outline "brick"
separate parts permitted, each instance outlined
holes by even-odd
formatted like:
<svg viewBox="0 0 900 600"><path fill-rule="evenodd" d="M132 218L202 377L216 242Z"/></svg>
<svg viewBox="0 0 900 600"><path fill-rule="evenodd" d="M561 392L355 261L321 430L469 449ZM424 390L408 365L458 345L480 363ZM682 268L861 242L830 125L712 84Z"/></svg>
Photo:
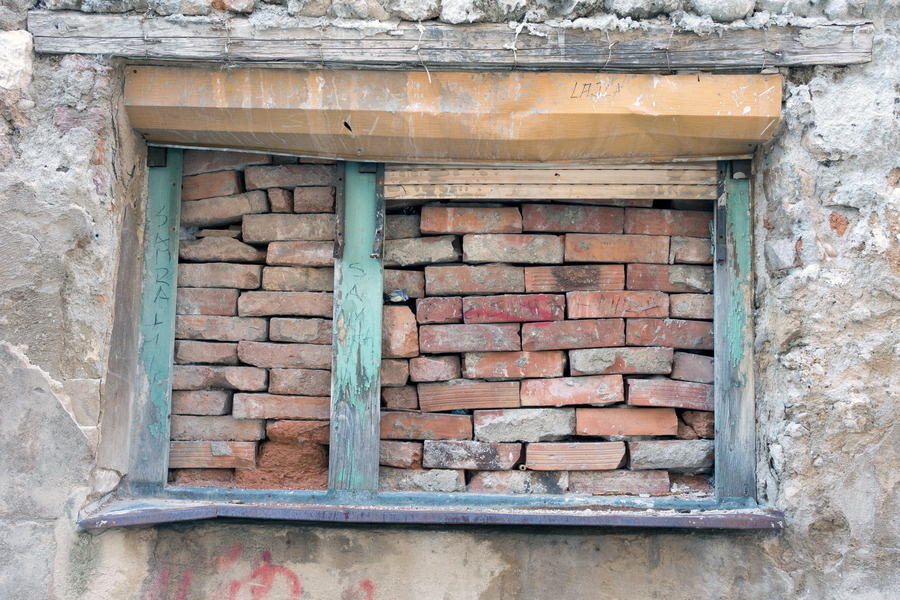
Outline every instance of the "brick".
<svg viewBox="0 0 900 600"><path fill-rule="evenodd" d="M274 213L293 213L293 196L290 191L279 188L272 188L267 190L267 195L271 211Z"/></svg>
<svg viewBox="0 0 900 600"><path fill-rule="evenodd" d="M701 264L712 264L713 260L712 247L711 241L709 237L699 238L673 236L670 241L669 263L676 263Z"/></svg>
<svg viewBox="0 0 900 600"><path fill-rule="evenodd" d="M203 487L228 488L233 486L234 469L213 469L202 468L198 469L175 469L170 472L171 477L168 483L173 486L178 487Z"/></svg>
<svg viewBox="0 0 900 600"><path fill-rule="evenodd" d="M415 214L411 215L406 215L400 214L398 215L386 215L385 220L385 239L388 240L408 238L415 238L421 236L420 225L420 216Z"/></svg>
<svg viewBox="0 0 900 600"><path fill-rule="evenodd" d="M382 357L387 358L404 358L417 356L419 352L418 330L414 314L408 306L384 306L382 321Z"/></svg>
<svg viewBox="0 0 900 600"><path fill-rule="evenodd" d="M463 237L463 262L470 263L490 263L499 262L533 264L559 264L563 262L563 243L562 236L550 235L522 234L468 234Z"/></svg>
<svg viewBox="0 0 900 600"><path fill-rule="evenodd" d="M240 170L250 165L270 164L271 156L264 154L244 152L216 151L202 150L185 150L183 154L183 172L185 176L224 170Z"/></svg>
<svg viewBox="0 0 900 600"><path fill-rule="evenodd" d="M681 419L679 418L675 437L678 439L690 439L692 440L699 439L700 436L688 425Z"/></svg>
<svg viewBox="0 0 900 600"><path fill-rule="evenodd" d="M404 386L402 387L383 387L381 391L382 403L383 407L388 410L417 410L419 407L416 386Z"/></svg>
<svg viewBox="0 0 900 600"><path fill-rule="evenodd" d="M246 340L259 341L267 339L267 321L262 318L250 318L204 315L176 315L175 334L176 339L189 339L215 341L235 341Z"/></svg>
<svg viewBox="0 0 900 600"><path fill-rule="evenodd" d="M408 381L410 372L409 361L398 359L385 359L381 361L380 373L381 383L381 387L401 387L406 385Z"/></svg>
<svg viewBox="0 0 900 600"><path fill-rule="evenodd" d="M425 265L436 263L458 262L460 258L459 244L457 236L435 236L427 237L386 240L384 244L384 266L389 267Z"/></svg>
<svg viewBox="0 0 900 600"><path fill-rule="evenodd" d="M293 369L280 369L276 368L269 371L269 384L268 389L269 393L277 395L320 396L330 396L331 390L331 372L327 370Z"/></svg>
<svg viewBox="0 0 900 600"><path fill-rule="evenodd" d="M182 177L182 201L191 201L233 195L243 192L240 173L236 171L222 171Z"/></svg>
<svg viewBox="0 0 900 600"><path fill-rule="evenodd" d="M712 350L714 346L713 325L712 321L698 321L671 319L626 319L626 344L630 346L646 346L669 347L680 349L705 350Z"/></svg>
<svg viewBox="0 0 900 600"><path fill-rule="evenodd" d="M568 315L570 319L600 319L634 317L667 317L669 313L669 298L667 294L660 292L590 291L576 291L567 294Z"/></svg>
<svg viewBox="0 0 900 600"><path fill-rule="evenodd" d="M565 239L565 262L645 263L666 263L668 259L669 238L661 236L625 235L605 234L566 234Z"/></svg>
<svg viewBox="0 0 900 600"><path fill-rule="evenodd" d="M189 391L177 390L172 392L172 398L171 413L178 415L225 415L231 412L232 392L224 390L195 390Z"/></svg>
<svg viewBox="0 0 900 600"><path fill-rule="evenodd" d="M521 459L522 447L519 443L487 443L472 441L440 440L428 440L424 442L423 457L423 467L429 468L471 469L486 470L509 470Z"/></svg>
<svg viewBox="0 0 900 600"><path fill-rule="evenodd" d="M629 467L633 470L648 470L663 469L673 472L693 474L708 472L712 470L714 455L714 442L710 440L654 440L628 442L630 458Z"/></svg>
<svg viewBox="0 0 900 600"><path fill-rule="evenodd" d="M409 376L413 382L428 382L447 381L460 378L461 373L460 358L458 355L449 355L445 356L425 356L414 358L409 361Z"/></svg>
<svg viewBox="0 0 900 600"><path fill-rule="evenodd" d="M470 440L472 436L472 419L469 415L421 414L406 412L382 412L380 419L380 439L421 440Z"/></svg>
<svg viewBox="0 0 900 600"><path fill-rule="evenodd" d="M523 227L525 231L530 231L565 233L573 232L586 233L619 234L623 232L624 212L622 208L570 205L529 204L522 207Z"/></svg>
<svg viewBox="0 0 900 600"><path fill-rule="evenodd" d="M525 466L530 470L552 471L609 470L619 468L625 464L625 445L621 442L603 442L557 443L548 443L534 443L526 445L526 457Z"/></svg>
<svg viewBox="0 0 900 600"><path fill-rule="evenodd" d="M334 239L335 225L335 216L331 214L258 214L245 216L242 225L242 239L249 243L266 243L276 241L326 241Z"/></svg>
<svg viewBox="0 0 900 600"><path fill-rule="evenodd" d="M463 373L466 378L475 379L511 379L561 377L564 371L565 361L565 353L558 351L545 351L543 352L479 352L465 353L464 358Z"/></svg>
<svg viewBox="0 0 900 600"><path fill-rule="evenodd" d="M544 406L587 405L604 405L624 402L624 384L621 375L597 375L599 376L571 377L544 379L529 379L521 382L520 398L522 406Z"/></svg>
<svg viewBox="0 0 900 600"><path fill-rule="evenodd" d="M419 345L421 353L445 353L483 351L507 351L520 350L519 324L469 324L455 325L450 325L424 325L419 328Z"/></svg>
<svg viewBox="0 0 900 600"><path fill-rule="evenodd" d="M712 320L714 316L714 299L712 294L670 294L670 317L684 319L707 319Z"/></svg>
<svg viewBox="0 0 900 600"><path fill-rule="evenodd" d="M477 493L522 494L559 494L568 491L569 473L565 471L532 472L516 470L517 471L477 471L472 473L472 477L466 488L468 492Z"/></svg>
<svg viewBox="0 0 900 600"><path fill-rule="evenodd" d="M520 293L525 291L524 274L524 269L520 267L502 266L446 266L444 267L425 267L425 274L426 291L429 296L438 296L447 295L451 296L477 294Z"/></svg>
<svg viewBox="0 0 900 600"><path fill-rule="evenodd" d="M180 241L179 258L183 261L218 262L264 262L266 253L240 241L227 237L204 237L197 240L184 240Z"/></svg>
<svg viewBox="0 0 900 600"><path fill-rule="evenodd" d="M330 213L334 212L335 198L335 191L334 187L326 186L318 186L314 187L298 187L293 190L293 209L295 213Z"/></svg>
<svg viewBox="0 0 900 600"><path fill-rule="evenodd" d="M625 322L621 319L601 319L597 320L563 321L540 323L527 323L522 326L522 338L523 350L530 351L583 348L591 348L601 346L623 346L625 339Z"/></svg>
<svg viewBox="0 0 900 600"><path fill-rule="evenodd" d="M293 188L299 186L333 186L335 182L335 166L302 164L300 165L251 166L245 168L244 175L245 185L248 190L270 188L274 187L283 188Z"/></svg>
<svg viewBox="0 0 900 600"><path fill-rule="evenodd" d="M200 229L194 234L196 238L211 237L226 237L235 239L240 238L241 234L240 225L231 227L237 227L237 229Z"/></svg>
<svg viewBox="0 0 900 600"><path fill-rule="evenodd" d="M282 443L270 441L260 444L256 468L235 471L234 487L248 489L327 490L328 465L328 454L325 445L313 443Z"/></svg>
<svg viewBox="0 0 900 600"><path fill-rule="evenodd" d="M290 318L271 318L269 328L269 339L273 341L318 344L332 344L332 321L327 319L309 318L294 319Z"/></svg>
<svg viewBox="0 0 900 600"><path fill-rule="evenodd" d="M175 440L191 441L208 440L237 441L253 441L265 439L265 422L257 419L240 419L229 416L200 416L172 415L170 419L170 439Z"/></svg>
<svg viewBox="0 0 900 600"><path fill-rule="evenodd" d="M425 284L424 273L421 271L412 271L384 269L383 289L384 293L388 294L398 289L404 290L409 298L419 299L425 297Z"/></svg>
<svg viewBox="0 0 900 600"><path fill-rule="evenodd" d="M209 366L187 365L174 365L172 390L200 390L212 388L219 388L244 391L261 391L266 389L267 373L265 369L240 366Z"/></svg>
<svg viewBox="0 0 900 600"><path fill-rule="evenodd" d="M713 357L705 356L691 353L679 352L674 353L674 360L671 378L678 380L710 384L714 383L714 361Z"/></svg>
<svg viewBox="0 0 900 600"><path fill-rule="evenodd" d="M601 348L573 350L569 352L570 367L572 375L609 374L668 374L672 371L673 353L672 348Z"/></svg>
<svg viewBox="0 0 900 600"><path fill-rule="evenodd" d="M379 448L379 464L382 466L412 469L422 469L422 460L423 444L420 442L412 442L381 440Z"/></svg>
<svg viewBox="0 0 900 600"><path fill-rule="evenodd" d="M714 411L714 385L689 382L674 381L667 379L629 379L627 382L628 404L637 406L670 407L709 411Z"/></svg>
<svg viewBox="0 0 900 600"><path fill-rule="evenodd" d="M569 491L574 494L609 494L652 495L669 493L670 477L668 471L642 471L614 470L597 472L584 471L571 473L569 477Z"/></svg>
<svg viewBox="0 0 900 600"><path fill-rule="evenodd" d="M195 264L179 264L177 278L179 287L198 287L221 288L256 289L260 286L262 267L258 265L252 265L225 263L199 263Z"/></svg>
<svg viewBox="0 0 900 600"><path fill-rule="evenodd" d="M323 267L319 268L313 267L279 267L264 267L262 277L262 289L268 291L323 292L332 292L334 287L334 268Z"/></svg>
<svg viewBox="0 0 900 600"><path fill-rule="evenodd" d="M238 289L186 288L178 288L176 302L176 314L183 315L207 315L232 316L237 314L237 305Z"/></svg>
<svg viewBox="0 0 900 600"><path fill-rule="evenodd" d="M307 442L328 445L330 440L330 425L329 421L313 420L279 420L268 422L266 426L266 437L270 440L277 443L300 443Z"/></svg>
<svg viewBox="0 0 900 600"><path fill-rule="evenodd" d="M174 359L176 364L189 364L193 363L208 364L234 365L238 364L237 349L237 344L233 343L208 342L188 340L177 340L175 344Z"/></svg>
<svg viewBox="0 0 900 600"><path fill-rule="evenodd" d="M469 297L463 299L463 318L465 323L493 323L539 321L558 321L565 318L565 298L561 295L536 294L534 295L512 295Z"/></svg>
<svg viewBox="0 0 900 600"><path fill-rule="evenodd" d="M713 495L715 491L708 477L701 475L692 475L676 473L670 474L671 492L676 493L688 493Z"/></svg>
<svg viewBox="0 0 900 600"><path fill-rule="evenodd" d="M658 209L632 208L625 208L625 214L624 233L629 234L641 234L667 236L709 237L712 220L712 213L710 212Z"/></svg>
<svg viewBox="0 0 900 600"><path fill-rule="evenodd" d="M330 407L331 401L329 397L313 397L282 395L235 393L233 400L232 415L237 418L315 420L328 420L330 416Z"/></svg>
<svg viewBox="0 0 900 600"><path fill-rule="evenodd" d="M460 492L465 491L464 471L460 470L433 469L425 470L405 469L386 467L380 467L378 481L380 491L423 492Z"/></svg>
<svg viewBox="0 0 900 600"><path fill-rule="evenodd" d="M333 242L289 241L287 242L273 242L268 244L266 262L270 265L304 266L311 267L329 267L334 264L333 251Z"/></svg>
<svg viewBox="0 0 900 600"><path fill-rule="evenodd" d="M416 314L417 322L421 324L437 324L458 323L462 322L462 297L431 297L416 300Z"/></svg>
<svg viewBox="0 0 900 600"><path fill-rule="evenodd" d="M522 218L517 207L506 207L500 208L424 206L421 211L420 231L424 234L456 234L479 233L522 233Z"/></svg>
<svg viewBox="0 0 900 600"><path fill-rule="evenodd" d="M169 469L191 469L195 468L212 469L253 469L256 464L257 442L198 441L170 441L169 464Z"/></svg>
<svg viewBox="0 0 900 600"><path fill-rule="evenodd" d="M331 345L256 342L241 341L238 345L238 356L243 363L255 366L269 368L331 369L332 349Z"/></svg>
<svg viewBox="0 0 900 600"><path fill-rule="evenodd" d="M530 293L539 292L560 292L606 290L622 290L625 286L625 270L624 265L565 265L561 266L533 267L525 267L524 271L525 283L525 290Z"/></svg>
<svg viewBox="0 0 900 600"><path fill-rule="evenodd" d="M630 290L654 290L666 292L674 292L691 293L695 292L710 293L713 287L713 272L712 267L697 265L646 265L636 264L627 266L626 287Z"/></svg>
<svg viewBox="0 0 900 600"><path fill-rule="evenodd" d="M475 439L484 442L530 442L559 441L575 434L575 410L568 408L516 408L514 409L488 410L475 410L473 422Z"/></svg>
<svg viewBox="0 0 900 600"><path fill-rule="evenodd" d="M674 409L668 408L576 408L577 435L595 436L675 436L678 425L678 420Z"/></svg>
<svg viewBox="0 0 900 600"><path fill-rule="evenodd" d="M182 198L180 223L181 227L207 227L234 224L240 223L245 215L268 212L269 208L267 193L260 191L195 201L186 201Z"/></svg>
<svg viewBox="0 0 900 600"><path fill-rule="evenodd" d="M686 410L681 413L680 417L681 421L693 431L695 435L701 438L711 439L715 437L715 422L714 413L705 411Z"/></svg>
<svg viewBox="0 0 900 600"><path fill-rule="evenodd" d="M519 382L483 382L463 380L456 380L446 383L434 383L418 384L418 391L420 407L423 411L444 411L462 409L491 408L513 408L519 406Z"/></svg>
<svg viewBox="0 0 900 600"><path fill-rule="evenodd" d="M238 313L242 316L265 316L274 315L320 317L331 317L333 308L333 295L329 293L295 292L258 291L242 293L238 300Z"/></svg>

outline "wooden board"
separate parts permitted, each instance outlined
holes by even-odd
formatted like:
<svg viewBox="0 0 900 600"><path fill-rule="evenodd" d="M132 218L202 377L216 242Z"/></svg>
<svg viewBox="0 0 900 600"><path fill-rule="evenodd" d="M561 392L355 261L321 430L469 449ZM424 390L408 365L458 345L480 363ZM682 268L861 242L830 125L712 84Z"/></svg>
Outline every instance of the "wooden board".
<svg viewBox="0 0 900 600"><path fill-rule="evenodd" d="M170 468L174 469L189 468L254 468L256 464L256 456L257 442L211 441L171 441L169 453Z"/></svg>
<svg viewBox="0 0 900 600"><path fill-rule="evenodd" d="M548 470L552 471L561 470L610 470L615 469L623 465L625 461L625 444L621 442L582 442L580 443L531 443L526 446L526 455L525 466L531 470Z"/></svg>

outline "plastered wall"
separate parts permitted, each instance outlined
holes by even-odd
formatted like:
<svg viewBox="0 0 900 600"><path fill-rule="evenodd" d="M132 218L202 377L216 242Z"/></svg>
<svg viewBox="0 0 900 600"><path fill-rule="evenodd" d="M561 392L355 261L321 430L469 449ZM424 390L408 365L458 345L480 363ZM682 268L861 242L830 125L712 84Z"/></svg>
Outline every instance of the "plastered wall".
<svg viewBox="0 0 900 600"><path fill-rule="evenodd" d="M786 530L778 534L495 528L417 528L208 522L87 534L75 530L77 510L116 484L115 456L97 459L101 416L118 402L109 383L128 378L128 363L110 354L117 293L127 295L127 286L116 286L120 255L135 251L146 187L146 152L122 111L120 64L98 57L35 57L23 27L29 0L7 0L0 11L0 315L0 597L24 600L50 598L153 600L216 598L294 599L724 598L889 599L900 586L897 405L900 397L900 117L900 12L895 1L759 2L755 10L874 21L877 31L873 63L845 68L807 68L786 72L784 117L774 142L759 151L754 185L759 499L786 512ZM440 17L448 22L519 18L516 6L572 16L619 14L641 18L665 4L666 17L683 23L741 18L755 7L740 2L636 3L630 11L594 2L444 2L426 15L399 14L407 19ZM322 4L321 15L343 17L343 10L370 11L355 18L384 18L377 10L399 11L400 2L291 2L282 7L258 2L255 10L297 12ZM135 8L179 13L214 3L195 2L133 2ZM111 11L113 2L46 2L53 8ZM485 17L455 19L454 9Z"/></svg>

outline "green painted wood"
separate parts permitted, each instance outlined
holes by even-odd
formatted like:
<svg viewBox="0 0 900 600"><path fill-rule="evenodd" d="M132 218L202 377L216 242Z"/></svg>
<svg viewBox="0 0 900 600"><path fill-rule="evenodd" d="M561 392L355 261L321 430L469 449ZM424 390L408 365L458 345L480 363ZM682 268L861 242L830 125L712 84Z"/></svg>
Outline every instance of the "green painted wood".
<svg viewBox="0 0 900 600"><path fill-rule="evenodd" d="M725 162L720 170L722 178L721 187L724 193L720 194L716 215L717 246L715 268L715 355L716 359L715 382L716 399L715 406L715 483L717 498L721 501L729 499L754 499L756 494L755 457L755 403L753 349L753 278L750 179L732 179L731 164Z"/></svg>
<svg viewBox="0 0 900 600"><path fill-rule="evenodd" d="M149 188L144 235L144 259L140 319L140 340L138 352L139 385L138 404L135 411L134 434L128 478L130 482L148 482L162 484L166 481L168 461L169 419L174 352L174 337L182 163L182 150L168 149L166 153L166 167L150 167L148 178Z"/></svg>
<svg viewBox="0 0 900 600"><path fill-rule="evenodd" d="M342 256L335 259L331 425L329 467L329 490L373 491L377 490L379 453L379 403L382 321L383 268L381 259L371 257L375 233L376 173L360 173L359 163L346 163L344 182L344 243Z"/></svg>

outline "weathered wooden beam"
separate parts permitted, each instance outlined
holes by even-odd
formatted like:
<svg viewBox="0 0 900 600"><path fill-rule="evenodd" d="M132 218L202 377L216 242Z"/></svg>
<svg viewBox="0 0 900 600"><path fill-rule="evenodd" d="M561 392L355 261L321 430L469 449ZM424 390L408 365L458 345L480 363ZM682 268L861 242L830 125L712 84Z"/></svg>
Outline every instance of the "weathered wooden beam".
<svg viewBox="0 0 900 600"><path fill-rule="evenodd" d="M35 52L50 54L101 54L135 59L191 61L252 62L293 65L301 64L306 68L344 68L462 70L578 70L589 69L610 72L670 72L678 70L728 71L811 65L847 65L871 61L874 27L870 24L731 30L700 35L660 24L648 30L620 32L532 25L519 31L504 24L457 26L441 24L386 23L380 32L333 26L296 28L256 28L248 18L182 23L159 17L84 14L72 12L31 11L27 27L34 36Z"/></svg>

